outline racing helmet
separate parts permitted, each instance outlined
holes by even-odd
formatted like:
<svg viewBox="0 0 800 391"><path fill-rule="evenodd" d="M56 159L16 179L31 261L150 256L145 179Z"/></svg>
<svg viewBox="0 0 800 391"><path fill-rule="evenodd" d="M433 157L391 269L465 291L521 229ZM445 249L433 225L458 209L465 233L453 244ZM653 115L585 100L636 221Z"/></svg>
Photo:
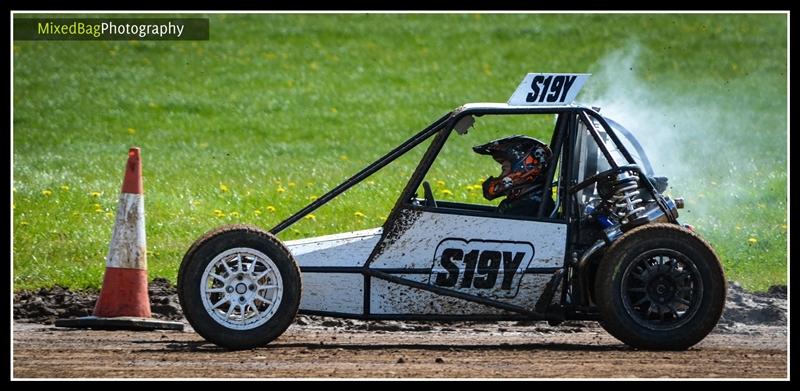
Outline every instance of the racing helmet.
<svg viewBox="0 0 800 391"><path fill-rule="evenodd" d="M484 197L489 200L505 195L510 199L514 199L528 192L535 184L537 180L545 170L552 156L552 152L547 145L536 139L526 136L516 135L492 141L482 145L474 146L473 149L477 154L490 155L503 167L499 177L491 176L482 183Z"/></svg>

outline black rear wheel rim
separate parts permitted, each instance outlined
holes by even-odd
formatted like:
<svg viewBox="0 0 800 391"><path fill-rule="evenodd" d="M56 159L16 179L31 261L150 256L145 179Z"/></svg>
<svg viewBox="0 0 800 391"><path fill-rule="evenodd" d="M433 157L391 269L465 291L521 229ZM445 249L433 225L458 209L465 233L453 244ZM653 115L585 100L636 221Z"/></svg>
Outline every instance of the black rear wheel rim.
<svg viewBox="0 0 800 391"><path fill-rule="evenodd" d="M702 278L695 262L683 253L672 249L660 248L644 252L627 265L622 277L622 299L626 313L638 324L650 330L665 331L677 329L689 322L698 311L703 294Z"/></svg>

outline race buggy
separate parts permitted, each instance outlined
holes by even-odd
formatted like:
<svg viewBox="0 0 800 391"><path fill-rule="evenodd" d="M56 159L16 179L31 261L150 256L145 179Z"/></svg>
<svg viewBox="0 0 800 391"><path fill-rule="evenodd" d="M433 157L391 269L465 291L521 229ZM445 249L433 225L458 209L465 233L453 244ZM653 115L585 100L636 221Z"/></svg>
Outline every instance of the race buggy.
<svg viewBox="0 0 800 391"><path fill-rule="evenodd" d="M242 349L263 346L283 334L298 313L370 320L541 320L556 324L565 320L597 320L612 335L632 347L659 350L687 349L702 340L715 326L725 306L726 280L717 254L689 225L679 224L677 209L683 207L683 200L663 195L668 179L656 176L641 146L632 133L594 108L572 103L589 74L528 74L507 103L470 103L449 112L399 146L268 231L245 225L224 226L205 234L185 253L178 275L179 299L187 320L202 337L225 348ZM529 216L500 214L494 206L436 200L425 176L447 141L456 133L463 136L479 117L545 115L555 120L550 142L552 161L543 174L553 193L553 205L543 204ZM431 137L428 147L381 228L282 242L274 236ZM422 185L423 199L417 196Z"/></svg>

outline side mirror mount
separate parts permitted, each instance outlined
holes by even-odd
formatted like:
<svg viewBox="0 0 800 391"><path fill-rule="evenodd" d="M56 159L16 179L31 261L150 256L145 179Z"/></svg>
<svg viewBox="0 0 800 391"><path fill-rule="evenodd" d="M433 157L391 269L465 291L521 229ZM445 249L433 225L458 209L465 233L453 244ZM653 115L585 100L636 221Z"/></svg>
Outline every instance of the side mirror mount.
<svg viewBox="0 0 800 391"><path fill-rule="evenodd" d="M462 135L466 134L469 128L472 127L475 121L474 117L471 115L466 115L460 119L454 126L454 131L455 129L458 134Z"/></svg>

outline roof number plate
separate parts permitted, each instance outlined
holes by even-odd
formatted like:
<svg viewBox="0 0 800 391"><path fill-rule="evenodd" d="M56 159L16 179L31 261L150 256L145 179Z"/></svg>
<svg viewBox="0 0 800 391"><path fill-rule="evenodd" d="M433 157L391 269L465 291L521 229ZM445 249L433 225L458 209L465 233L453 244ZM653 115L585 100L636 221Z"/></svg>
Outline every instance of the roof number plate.
<svg viewBox="0 0 800 391"><path fill-rule="evenodd" d="M545 73L529 73L525 77L507 103L513 106L560 106L572 103L586 80L591 74L567 74Z"/></svg>

